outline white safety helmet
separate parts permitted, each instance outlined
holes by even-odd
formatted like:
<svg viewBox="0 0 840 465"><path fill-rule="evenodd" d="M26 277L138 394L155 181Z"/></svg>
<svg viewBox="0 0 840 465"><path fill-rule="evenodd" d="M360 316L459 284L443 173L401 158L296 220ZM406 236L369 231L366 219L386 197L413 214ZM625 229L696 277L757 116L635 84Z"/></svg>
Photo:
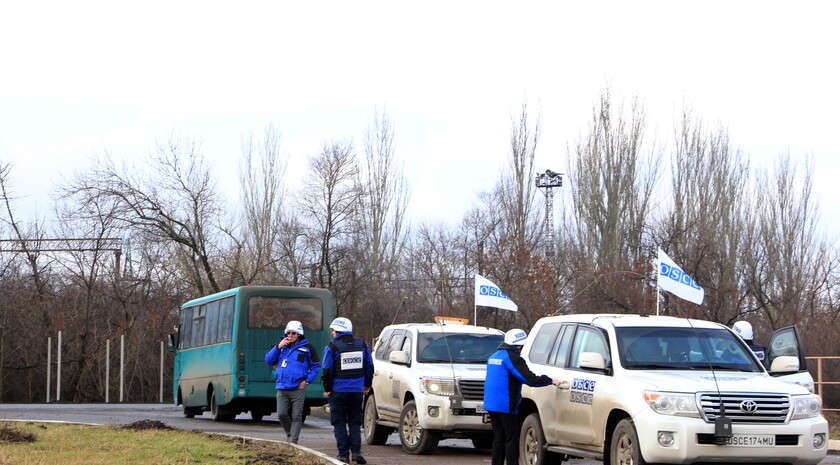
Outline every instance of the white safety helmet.
<svg viewBox="0 0 840 465"><path fill-rule="evenodd" d="M504 343L514 346L521 346L525 344L527 337L527 335L525 331L521 329L511 329L505 333L504 339Z"/></svg>
<svg viewBox="0 0 840 465"><path fill-rule="evenodd" d="M746 321L738 321L733 325L733 329L742 339L749 340L753 340L753 329L750 323Z"/></svg>
<svg viewBox="0 0 840 465"><path fill-rule="evenodd" d="M284 333L288 335L290 332L294 332L300 335L304 335L304 329L301 322L296 320L290 320L286 326Z"/></svg>
<svg viewBox="0 0 840 465"><path fill-rule="evenodd" d="M344 317L340 317L334 319L332 323L330 324L330 328L338 332L352 332L352 324L350 320Z"/></svg>

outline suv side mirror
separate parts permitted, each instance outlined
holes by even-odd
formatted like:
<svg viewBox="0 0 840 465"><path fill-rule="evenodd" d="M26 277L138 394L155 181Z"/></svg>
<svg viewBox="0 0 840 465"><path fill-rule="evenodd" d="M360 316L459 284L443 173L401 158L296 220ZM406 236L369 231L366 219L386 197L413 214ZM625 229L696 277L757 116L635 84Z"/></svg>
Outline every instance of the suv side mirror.
<svg viewBox="0 0 840 465"><path fill-rule="evenodd" d="M578 359L580 368L587 369L600 370L604 370L606 366L604 358L600 353L594 352L581 352Z"/></svg>
<svg viewBox="0 0 840 465"><path fill-rule="evenodd" d="M392 351L389 355L389 361L396 364L409 365L408 357L406 353L402 351Z"/></svg>
<svg viewBox="0 0 840 465"><path fill-rule="evenodd" d="M777 356L773 361L770 368L770 373L794 373L799 371L800 367L799 361L798 357L792 356Z"/></svg>

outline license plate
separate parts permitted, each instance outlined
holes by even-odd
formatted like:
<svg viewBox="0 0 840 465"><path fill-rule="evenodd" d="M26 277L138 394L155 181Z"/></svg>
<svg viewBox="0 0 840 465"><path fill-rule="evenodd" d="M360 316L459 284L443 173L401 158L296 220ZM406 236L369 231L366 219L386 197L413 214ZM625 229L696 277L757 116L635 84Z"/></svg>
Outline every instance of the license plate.
<svg viewBox="0 0 840 465"><path fill-rule="evenodd" d="M734 435L725 439L724 445L731 447L766 447L775 445L775 435Z"/></svg>
<svg viewBox="0 0 840 465"><path fill-rule="evenodd" d="M476 407L476 412L478 413L482 413L486 411L483 408L483 404L478 404Z"/></svg>

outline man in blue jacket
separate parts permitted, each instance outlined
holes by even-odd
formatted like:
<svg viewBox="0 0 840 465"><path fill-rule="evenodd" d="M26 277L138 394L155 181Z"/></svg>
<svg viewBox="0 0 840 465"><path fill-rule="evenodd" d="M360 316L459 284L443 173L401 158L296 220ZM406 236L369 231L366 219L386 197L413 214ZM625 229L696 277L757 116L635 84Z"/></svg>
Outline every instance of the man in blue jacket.
<svg viewBox="0 0 840 465"><path fill-rule="evenodd" d="M530 370L520 352L527 338L526 331L519 329L513 329L505 333L504 341L488 360L487 371L484 390L484 409L489 412L494 435L492 450L492 465L515 465L519 465L519 432L518 407L521 400L521 385L538 386L557 385L561 382L544 375L538 376Z"/></svg>
<svg viewBox="0 0 840 465"><path fill-rule="evenodd" d="M373 375L373 362L369 346L363 340L353 337L351 320L339 316L329 325L333 332L333 341L324 350L322 382L324 387L324 395L329 397L330 421L334 428L339 460L349 463L352 453L352 463L361 464L367 463L361 452L361 433L363 396L369 393Z"/></svg>
<svg viewBox="0 0 840 465"><path fill-rule="evenodd" d="M298 443L300 432L302 425L305 400L305 392L307 385L315 381L320 371L320 365L316 350L304 337L304 330L300 321L291 320L286 326L284 339L270 349L265 358L265 362L276 369L277 409L279 419L286 433L287 439L294 443Z"/></svg>

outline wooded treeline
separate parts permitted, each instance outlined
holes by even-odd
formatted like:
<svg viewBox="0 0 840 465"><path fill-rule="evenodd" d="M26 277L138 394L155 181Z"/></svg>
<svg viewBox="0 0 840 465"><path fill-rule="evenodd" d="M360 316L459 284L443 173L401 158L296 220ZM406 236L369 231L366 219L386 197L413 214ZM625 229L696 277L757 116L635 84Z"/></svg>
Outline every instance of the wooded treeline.
<svg viewBox="0 0 840 465"><path fill-rule="evenodd" d="M330 140L308 155L307 179L299 187L286 180L280 128L271 127L243 139L239 177L242 195L237 199L224 198L199 142L172 134L144 158L125 164L106 152L56 187L54 217L24 225L16 219L13 165L0 164L0 185L3 203L0 274L0 402L40 402L46 400L47 338L63 330L62 401L81 402L105 400L105 342L111 340L111 400L118 389L115 351L124 327L126 342L126 401L155 403L158 399L159 344L176 324L177 306L191 298L246 284L326 287L335 294L338 314L353 319L357 335L371 338L391 322L431 321L436 314L473 318L473 275L479 272L499 285L519 306L519 313L478 308L478 322L503 329L529 328L542 315L585 312L656 313L657 303L652 261L659 246L706 290L701 307L663 293L659 313L713 320L729 325L744 317L753 323L758 340L765 340L774 328L794 323L806 334L808 355L838 355L838 257L836 244L820 230L818 203L812 192L815 164L801 154L779 153L773 166L753 166L722 124L709 125L686 109L669 135L654 134L647 128L645 109L638 98L619 101L606 89L593 107L587 127L549 167L534 166L543 128L539 111L525 103L511 121L509 159L491 190L482 193L456 226L427 220L413 225L408 205L411 191L402 170L394 122L385 110L376 110L359 147L352 140ZM546 254L544 196L534 183L543 168L566 169L555 199L554 256ZM165 399L171 399L171 356L167 356Z"/></svg>

